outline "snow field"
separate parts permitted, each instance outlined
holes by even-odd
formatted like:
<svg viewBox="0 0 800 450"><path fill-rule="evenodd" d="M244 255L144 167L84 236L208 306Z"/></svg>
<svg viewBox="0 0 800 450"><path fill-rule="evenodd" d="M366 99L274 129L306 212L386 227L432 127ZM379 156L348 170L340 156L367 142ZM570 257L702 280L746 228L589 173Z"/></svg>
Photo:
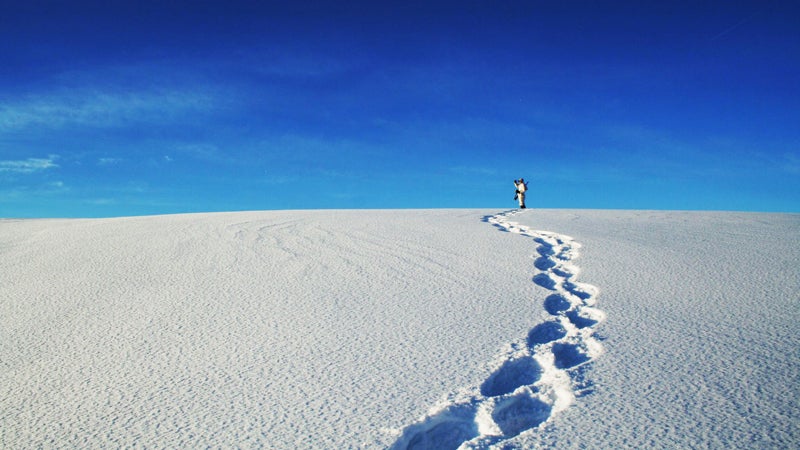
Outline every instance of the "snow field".
<svg viewBox="0 0 800 450"><path fill-rule="evenodd" d="M0 220L0 448L390 448L735 448L778 449L799 447L800 432L800 215L708 212L532 210L501 213L485 210L405 210L401 211L270 211L88 220Z"/></svg>

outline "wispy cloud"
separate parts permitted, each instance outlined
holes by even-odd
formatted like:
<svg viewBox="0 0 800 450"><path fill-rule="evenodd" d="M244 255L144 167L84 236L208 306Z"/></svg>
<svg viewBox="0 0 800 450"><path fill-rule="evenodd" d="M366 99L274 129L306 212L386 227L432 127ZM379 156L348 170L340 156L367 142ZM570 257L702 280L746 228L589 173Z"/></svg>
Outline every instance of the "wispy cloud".
<svg viewBox="0 0 800 450"><path fill-rule="evenodd" d="M8 160L0 161L0 172L26 174L43 171L49 169L54 168L59 166L55 163L56 155L51 155L46 158L30 158L22 160Z"/></svg>
<svg viewBox="0 0 800 450"><path fill-rule="evenodd" d="M172 146L171 150L178 153L200 160L217 163L220 162L228 162L232 159L224 156L217 145L210 143L184 143Z"/></svg>
<svg viewBox="0 0 800 450"><path fill-rule="evenodd" d="M122 158L106 157L102 157L97 160L97 164L101 166L109 166L118 164L122 162L123 160Z"/></svg>
<svg viewBox="0 0 800 450"><path fill-rule="evenodd" d="M0 131L13 131L31 127L46 128L60 128L68 126L115 126L135 122L158 123L168 119L194 112L210 111L216 106L216 96L206 90L156 89L128 92L121 90L103 90L79 89L34 95L12 101L0 106Z"/></svg>
<svg viewBox="0 0 800 450"><path fill-rule="evenodd" d="M715 41L721 38L737 29L741 26L748 22L752 18L752 14L751 16L744 19L718 33L711 38L710 37L710 41Z"/></svg>
<svg viewBox="0 0 800 450"><path fill-rule="evenodd" d="M8 188L4 188L0 184L0 203L15 202L29 202L35 199L40 199L45 197L60 196L71 191L70 187L62 181L55 181L31 185L18 185Z"/></svg>

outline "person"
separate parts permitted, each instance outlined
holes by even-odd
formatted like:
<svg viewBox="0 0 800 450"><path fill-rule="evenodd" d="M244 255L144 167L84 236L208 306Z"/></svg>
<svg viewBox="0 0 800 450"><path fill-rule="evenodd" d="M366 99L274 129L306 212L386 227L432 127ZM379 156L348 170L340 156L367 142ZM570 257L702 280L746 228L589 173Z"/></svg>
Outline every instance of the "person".
<svg viewBox="0 0 800 450"><path fill-rule="evenodd" d="M518 180L514 179L514 183L516 190L514 199L519 201L519 208L524 209L526 208L525 203L525 193L527 190L527 182L523 181L525 180L521 178Z"/></svg>

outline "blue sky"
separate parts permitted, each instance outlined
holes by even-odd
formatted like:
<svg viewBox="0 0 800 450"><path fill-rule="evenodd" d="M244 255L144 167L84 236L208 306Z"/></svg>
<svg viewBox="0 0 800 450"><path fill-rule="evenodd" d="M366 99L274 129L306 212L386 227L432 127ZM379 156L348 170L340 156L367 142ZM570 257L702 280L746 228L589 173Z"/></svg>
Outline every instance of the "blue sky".
<svg viewBox="0 0 800 450"><path fill-rule="evenodd" d="M161 2L149 1L57 2L0 0L0 217L89 217L260 209L514 207L512 180L523 176L530 181L529 207L548 208L702 209L800 212L800 12L796 2L493 2L303 2Z"/></svg>

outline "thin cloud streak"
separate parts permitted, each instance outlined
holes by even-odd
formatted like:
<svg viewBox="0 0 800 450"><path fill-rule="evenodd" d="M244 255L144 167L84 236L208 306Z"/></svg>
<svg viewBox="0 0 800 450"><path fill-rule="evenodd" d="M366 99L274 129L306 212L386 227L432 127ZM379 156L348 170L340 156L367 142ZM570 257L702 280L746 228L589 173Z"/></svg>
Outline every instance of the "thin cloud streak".
<svg viewBox="0 0 800 450"><path fill-rule="evenodd" d="M201 90L155 90L125 92L81 90L32 96L0 107L0 131L16 131L28 129L32 127L50 129L61 128L69 126L83 126L104 127L124 125L133 122L158 123L170 118L189 113L209 111L215 108L217 97Z"/></svg>
<svg viewBox="0 0 800 450"><path fill-rule="evenodd" d="M732 32L749 21L752 17L752 16L744 19L732 26L715 35L715 36L710 39L710 41L715 41L719 39Z"/></svg>
<svg viewBox="0 0 800 450"><path fill-rule="evenodd" d="M43 171L49 169L58 167L58 165L54 162L57 157L56 155L51 155L47 158L30 158L23 160L10 160L0 161L0 172L26 174Z"/></svg>

